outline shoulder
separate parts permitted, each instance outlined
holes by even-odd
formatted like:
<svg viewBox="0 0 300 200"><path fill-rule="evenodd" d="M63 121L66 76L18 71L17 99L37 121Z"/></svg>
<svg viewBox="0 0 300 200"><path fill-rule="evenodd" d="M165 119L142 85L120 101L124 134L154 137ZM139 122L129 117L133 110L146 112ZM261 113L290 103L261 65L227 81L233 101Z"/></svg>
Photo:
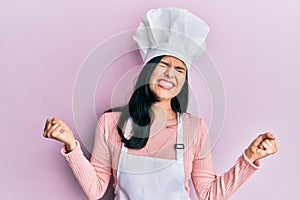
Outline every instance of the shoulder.
<svg viewBox="0 0 300 200"><path fill-rule="evenodd" d="M195 116L189 113L182 113L181 115L183 120L190 120L193 119L191 120L202 119L200 118Z"/></svg>
<svg viewBox="0 0 300 200"><path fill-rule="evenodd" d="M97 124L97 129L102 132L106 135L107 135L107 137L113 133L117 132L117 126L119 118L121 114L121 112L105 112L107 113L103 113L98 119Z"/></svg>
<svg viewBox="0 0 300 200"><path fill-rule="evenodd" d="M121 114L121 112L106 112L108 113L104 113L98 118L96 134L100 135L100 136L105 138L105 141L111 141L108 143L115 145L119 140L120 139L118 133L117 126L118 120Z"/></svg>
<svg viewBox="0 0 300 200"><path fill-rule="evenodd" d="M119 118L121 114L121 112L105 112L107 113L103 113L98 119L98 125L113 124L117 124Z"/></svg>
<svg viewBox="0 0 300 200"><path fill-rule="evenodd" d="M204 119L193 115L188 113L184 113L182 114L183 128L185 133L194 139L199 142L203 140L208 134L208 127Z"/></svg>
<svg viewBox="0 0 300 200"><path fill-rule="evenodd" d="M195 128L200 129L203 131L207 131L207 125L203 118L197 117L189 113L182 113L181 116L182 116L183 124L187 125L186 126Z"/></svg>
<svg viewBox="0 0 300 200"><path fill-rule="evenodd" d="M185 140L186 145L191 147L192 148L194 153L199 151L200 148L205 140L206 136L208 132L207 127L205 121L201 118L193 115L189 113L182 113L181 115L182 117L183 129Z"/></svg>
<svg viewBox="0 0 300 200"><path fill-rule="evenodd" d="M187 113L183 113L182 116L183 124L183 128L187 142L194 145L191 145L191 147L194 147L195 152L199 152L201 148L205 142L208 135L208 127L204 119L199 117L194 116L191 114Z"/></svg>

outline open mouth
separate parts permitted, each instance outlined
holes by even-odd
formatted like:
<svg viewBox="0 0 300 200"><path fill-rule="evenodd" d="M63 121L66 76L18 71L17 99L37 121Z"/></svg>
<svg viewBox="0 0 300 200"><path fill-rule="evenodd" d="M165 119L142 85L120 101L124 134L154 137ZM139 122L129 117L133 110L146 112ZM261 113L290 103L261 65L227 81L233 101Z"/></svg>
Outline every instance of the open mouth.
<svg viewBox="0 0 300 200"><path fill-rule="evenodd" d="M175 86L173 82L172 84L172 82L161 79L159 80L158 81L158 86L165 89L169 90L173 88Z"/></svg>

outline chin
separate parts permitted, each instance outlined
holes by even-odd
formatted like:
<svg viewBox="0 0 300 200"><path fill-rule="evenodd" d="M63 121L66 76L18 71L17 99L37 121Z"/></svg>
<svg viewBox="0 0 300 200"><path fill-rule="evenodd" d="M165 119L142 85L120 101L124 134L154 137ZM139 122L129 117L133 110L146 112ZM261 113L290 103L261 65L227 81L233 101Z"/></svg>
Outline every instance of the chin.
<svg viewBox="0 0 300 200"><path fill-rule="evenodd" d="M155 97L156 96L160 101L165 100L171 100L173 98L178 95L174 90L168 90L162 89L158 88L160 89L154 90Z"/></svg>
<svg viewBox="0 0 300 200"><path fill-rule="evenodd" d="M176 96L174 94L170 95L171 94L157 94L159 95L156 94L157 97L160 101L165 100L169 100L169 101L173 98Z"/></svg>

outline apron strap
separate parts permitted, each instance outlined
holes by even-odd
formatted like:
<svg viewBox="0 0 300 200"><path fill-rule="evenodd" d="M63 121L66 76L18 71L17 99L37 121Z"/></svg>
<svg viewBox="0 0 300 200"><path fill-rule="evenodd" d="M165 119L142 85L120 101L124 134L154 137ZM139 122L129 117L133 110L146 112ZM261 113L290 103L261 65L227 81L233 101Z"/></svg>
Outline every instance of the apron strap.
<svg viewBox="0 0 300 200"><path fill-rule="evenodd" d="M182 118L180 114L181 113L177 113L178 128L177 131L177 140L175 145L176 153L176 158L179 163L180 161L180 164L183 164L183 154L185 146L184 147L183 138L183 133Z"/></svg>
<svg viewBox="0 0 300 200"><path fill-rule="evenodd" d="M122 141L121 151L120 152L118 164L117 177L118 180L119 178L119 169L122 167L120 167L122 160L125 154L126 155L128 151L128 149ZM130 132L132 128L131 127L131 120L132 122L131 118L129 118L126 123L126 125L124 133L124 137L127 139L129 139L130 135Z"/></svg>
<svg viewBox="0 0 300 200"><path fill-rule="evenodd" d="M130 137L130 133L132 129L132 127L131 122L132 122L131 118L127 118L129 119L127 120L125 129L124 133L124 137L127 139L131 138ZM127 146L126 148L123 142L122 145L121 153L127 153L128 149Z"/></svg>

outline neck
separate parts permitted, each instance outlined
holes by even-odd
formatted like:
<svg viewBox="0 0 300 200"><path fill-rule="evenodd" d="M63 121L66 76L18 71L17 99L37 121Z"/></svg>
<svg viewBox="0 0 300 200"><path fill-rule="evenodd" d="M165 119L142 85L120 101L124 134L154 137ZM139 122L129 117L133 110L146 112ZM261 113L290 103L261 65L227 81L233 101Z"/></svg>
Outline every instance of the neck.
<svg viewBox="0 0 300 200"><path fill-rule="evenodd" d="M176 112L173 111L171 107L171 102L169 101L161 101L152 105L152 111L154 114L154 120L165 121L176 119L177 115Z"/></svg>

